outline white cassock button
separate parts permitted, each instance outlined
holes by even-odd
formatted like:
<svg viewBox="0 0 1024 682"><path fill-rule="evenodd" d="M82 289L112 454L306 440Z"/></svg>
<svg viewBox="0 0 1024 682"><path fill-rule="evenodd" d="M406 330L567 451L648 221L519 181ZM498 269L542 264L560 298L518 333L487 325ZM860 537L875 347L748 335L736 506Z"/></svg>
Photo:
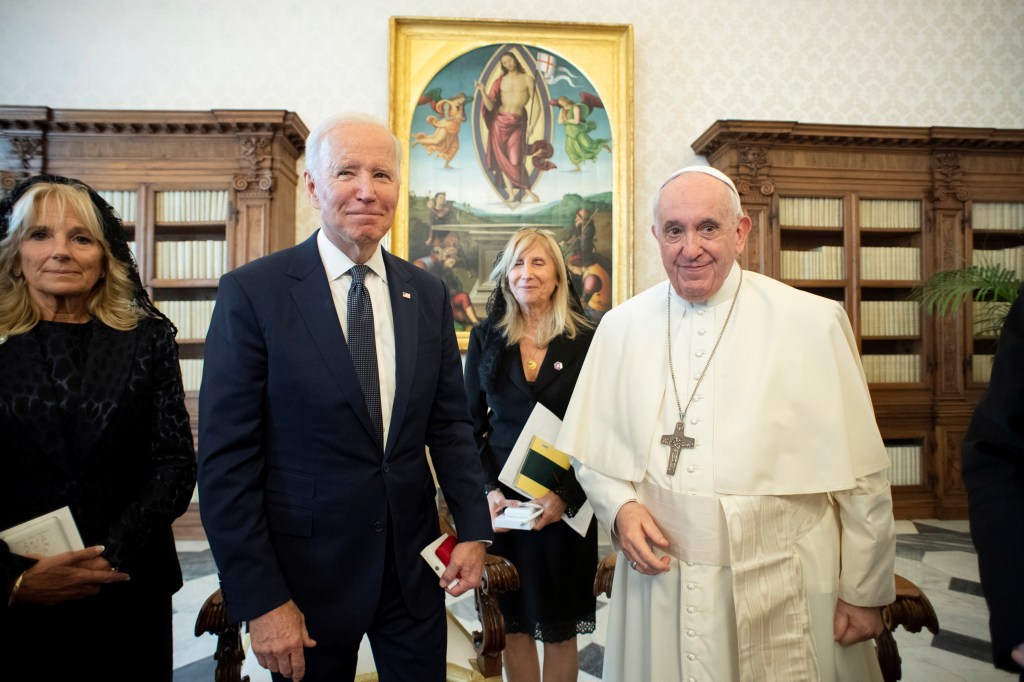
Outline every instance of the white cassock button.
<svg viewBox="0 0 1024 682"><path fill-rule="evenodd" d="M697 612L697 611L696 607L690 606L686 608L687 613L689 614L693 614Z"/></svg>
<svg viewBox="0 0 1024 682"><path fill-rule="evenodd" d="M695 661L697 659L696 655L692 653L688 653L687 655L687 659L691 661Z"/></svg>
<svg viewBox="0 0 1024 682"><path fill-rule="evenodd" d="M696 632L696 631L692 629L688 629L687 631L686 629L686 635L691 638L695 637L697 633Z"/></svg>
<svg viewBox="0 0 1024 682"><path fill-rule="evenodd" d="M706 335L704 334L706 333L704 329L699 329L696 333L700 336Z"/></svg>
<svg viewBox="0 0 1024 682"><path fill-rule="evenodd" d="M688 465L686 469L688 473L693 473L697 470L697 466L693 465Z"/></svg>
<svg viewBox="0 0 1024 682"><path fill-rule="evenodd" d="M691 676L687 678L687 682L697 682L696 678L695 678Z"/></svg>
<svg viewBox="0 0 1024 682"><path fill-rule="evenodd" d="M686 584L686 589L690 591L694 591L698 588L698 584L694 582L690 582Z"/></svg>
<svg viewBox="0 0 1024 682"><path fill-rule="evenodd" d="M701 418L696 417L692 417L690 421L691 424L695 424L699 423L700 419Z"/></svg>
<svg viewBox="0 0 1024 682"><path fill-rule="evenodd" d="M706 309L704 308L698 310L698 315L703 315L706 313Z"/></svg>
<svg viewBox="0 0 1024 682"><path fill-rule="evenodd" d="M699 358L704 356L705 355L705 351L701 350L695 352L695 356Z"/></svg>

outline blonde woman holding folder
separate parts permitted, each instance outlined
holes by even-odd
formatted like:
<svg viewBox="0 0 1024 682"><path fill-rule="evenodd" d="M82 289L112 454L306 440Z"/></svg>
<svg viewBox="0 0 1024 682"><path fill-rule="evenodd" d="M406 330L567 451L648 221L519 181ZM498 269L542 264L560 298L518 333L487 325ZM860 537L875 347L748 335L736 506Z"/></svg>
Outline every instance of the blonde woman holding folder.
<svg viewBox="0 0 1024 682"><path fill-rule="evenodd" d="M488 319L472 330L466 361L466 385L481 462L488 482L485 489L496 533L491 553L508 558L519 570L521 589L501 596L500 603L506 626L505 673L510 682L542 679L551 682L578 678L577 635L595 631L595 600L592 589L597 561L596 524L592 521L582 537L561 520L564 514L573 515L587 500L571 468L549 491L531 500L499 482L498 476L536 405L540 404L562 418L594 333L569 282L561 252L553 238L540 230L528 229L515 233L499 257L490 277L496 287L488 304ZM534 517L522 526L528 530L513 529L515 519L504 518L504 509L532 503L540 508L519 519ZM536 641L544 642L543 672L539 662Z"/></svg>

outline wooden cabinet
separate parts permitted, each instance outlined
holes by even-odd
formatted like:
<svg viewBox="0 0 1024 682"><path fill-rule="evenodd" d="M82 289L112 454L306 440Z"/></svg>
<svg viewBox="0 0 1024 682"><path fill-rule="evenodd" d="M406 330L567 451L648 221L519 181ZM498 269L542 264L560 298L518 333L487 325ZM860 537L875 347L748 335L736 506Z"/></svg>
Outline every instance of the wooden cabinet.
<svg viewBox="0 0 1024 682"><path fill-rule="evenodd" d="M194 430L198 434L196 402L201 375L204 341L220 276L224 271L294 243L297 177L296 161L303 151L308 129L295 113L276 110L146 111L57 110L44 107L0 107L0 191L7 192L23 177L42 172L78 178L96 189L118 210L132 238L140 275L156 305L176 323L186 395Z"/></svg>
<svg viewBox="0 0 1024 682"><path fill-rule="evenodd" d="M893 462L891 473L897 518L966 518L966 500L960 470L960 444L974 408L986 385L993 338L975 334L974 318L986 312L972 306L942 318L926 315L910 297L913 288L933 273L981 261L1012 265L1024 276L1024 130L820 125L789 122L723 120L714 123L691 147L735 180L753 225L742 265L843 304L856 333L880 429Z"/></svg>

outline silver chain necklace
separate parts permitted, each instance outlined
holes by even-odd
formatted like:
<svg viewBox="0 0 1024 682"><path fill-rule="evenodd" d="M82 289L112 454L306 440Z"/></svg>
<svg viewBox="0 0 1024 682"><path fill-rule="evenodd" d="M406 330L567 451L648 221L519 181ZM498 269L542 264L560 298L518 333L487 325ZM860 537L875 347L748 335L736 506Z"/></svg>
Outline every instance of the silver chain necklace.
<svg viewBox="0 0 1024 682"><path fill-rule="evenodd" d="M681 405L672 358L671 313L671 306L672 284L668 284L666 316L667 322L667 336L668 358L671 379L679 417L673 433L663 435L660 442L670 447L670 456L667 471L668 476L674 475L682 449L695 447L695 439L686 436L684 432L685 415L710 365L724 334L734 309L742 283L744 270L740 269L740 280L734 295L721 330L717 338L707 361L684 408Z"/></svg>

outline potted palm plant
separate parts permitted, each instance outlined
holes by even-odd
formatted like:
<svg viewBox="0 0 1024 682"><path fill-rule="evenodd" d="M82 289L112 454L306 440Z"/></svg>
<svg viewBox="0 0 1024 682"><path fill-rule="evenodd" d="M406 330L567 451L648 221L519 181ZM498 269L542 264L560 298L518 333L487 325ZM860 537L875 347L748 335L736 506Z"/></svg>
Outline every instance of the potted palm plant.
<svg viewBox="0 0 1024 682"><path fill-rule="evenodd" d="M963 303L970 301L986 304L977 307L974 321L976 334L998 336L1011 305L1017 296L1021 281L1016 272L1001 265L972 265L961 268L937 272L914 290L913 295L929 313L944 316L958 310Z"/></svg>

